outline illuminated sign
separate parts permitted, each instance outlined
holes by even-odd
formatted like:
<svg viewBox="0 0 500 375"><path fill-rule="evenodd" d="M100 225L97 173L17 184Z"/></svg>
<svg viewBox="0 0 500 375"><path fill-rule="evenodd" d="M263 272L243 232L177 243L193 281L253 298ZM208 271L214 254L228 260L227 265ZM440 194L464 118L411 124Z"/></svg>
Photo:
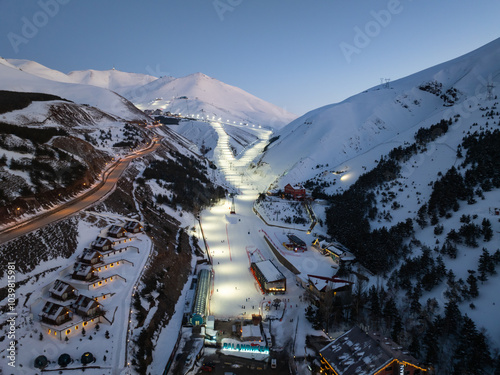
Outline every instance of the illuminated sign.
<svg viewBox="0 0 500 375"><path fill-rule="evenodd" d="M223 346L223 350L237 351L242 352L253 352L265 354L269 354L269 349L267 346L240 344L228 343L224 343Z"/></svg>

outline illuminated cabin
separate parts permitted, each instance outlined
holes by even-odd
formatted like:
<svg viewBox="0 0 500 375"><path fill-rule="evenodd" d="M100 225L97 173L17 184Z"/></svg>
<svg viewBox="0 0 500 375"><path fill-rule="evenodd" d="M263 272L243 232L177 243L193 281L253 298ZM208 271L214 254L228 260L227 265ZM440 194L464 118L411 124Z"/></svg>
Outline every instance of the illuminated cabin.
<svg viewBox="0 0 500 375"><path fill-rule="evenodd" d="M93 299L83 295L80 295L77 299L73 304L72 307L74 309L75 313L85 318L93 318L101 314L101 305Z"/></svg>
<svg viewBox="0 0 500 375"><path fill-rule="evenodd" d="M321 373L328 375L356 375L360 374L371 375L419 375L426 374L427 370L423 367L419 365L416 359L410 355L389 338L383 337L373 333L367 333L358 327L355 327L350 330L336 339L320 350L321 364Z"/></svg>
<svg viewBox="0 0 500 375"><path fill-rule="evenodd" d="M199 271L193 308L190 321L192 325L200 325L204 324L209 311L209 304L210 294L212 275L211 271L207 269L203 269Z"/></svg>
<svg viewBox="0 0 500 375"><path fill-rule="evenodd" d="M97 237L96 240L91 243L93 249L95 249L102 252L102 251L106 251L110 250L113 246L113 242L109 239L105 237Z"/></svg>
<svg viewBox="0 0 500 375"><path fill-rule="evenodd" d="M134 221L127 221L124 226L124 228L127 232L132 233L138 233L142 231L143 229L142 225L138 222Z"/></svg>
<svg viewBox="0 0 500 375"><path fill-rule="evenodd" d="M42 322L47 323L53 325L60 325L66 322L71 320L72 316L72 312L66 307L49 301L45 303L45 304L42 310L39 314L39 316Z"/></svg>
<svg viewBox="0 0 500 375"><path fill-rule="evenodd" d="M112 225L108 230L107 232L107 236L114 238L120 238L124 236L126 232L125 228L124 228L121 226L116 225Z"/></svg>
<svg viewBox="0 0 500 375"><path fill-rule="evenodd" d="M91 282L98 279L97 272L95 268L92 265L79 262L76 262L74 265L72 276L73 279Z"/></svg>
<svg viewBox="0 0 500 375"><path fill-rule="evenodd" d="M61 280L57 279L51 287L49 293L51 297L59 300L64 301L71 299L76 298L78 294L77 290L69 284Z"/></svg>
<svg viewBox="0 0 500 375"><path fill-rule="evenodd" d="M94 249L91 249L85 248L82 253L77 259L79 262L87 264L94 265L100 263L102 263L102 256L100 252Z"/></svg>
<svg viewBox="0 0 500 375"><path fill-rule="evenodd" d="M258 262L251 263L251 271L258 282L262 291L266 294L285 294L286 290L286 278L270 260L266 260Z"/></svg>

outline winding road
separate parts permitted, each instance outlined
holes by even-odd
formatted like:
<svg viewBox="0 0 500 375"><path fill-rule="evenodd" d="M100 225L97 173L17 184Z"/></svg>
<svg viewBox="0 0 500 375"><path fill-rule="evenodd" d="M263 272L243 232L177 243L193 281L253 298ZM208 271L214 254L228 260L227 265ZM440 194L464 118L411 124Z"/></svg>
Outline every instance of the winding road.
<svg viewBox="0 0 500 375"><path fill-rule="evenodd" d="M160 136L156 136L148 146L116 161L113 165L104 172L101 182L84 193L70 201L58 206L51 210L44 212L21 223L15 224L1 231L0 232L0 244L8 242L18 237L29 233L45 226L66 218L79 212L87 208L100 201L113 191L120 177L129 165L131 160L144 156L155 151L161 144Z"/></svg>

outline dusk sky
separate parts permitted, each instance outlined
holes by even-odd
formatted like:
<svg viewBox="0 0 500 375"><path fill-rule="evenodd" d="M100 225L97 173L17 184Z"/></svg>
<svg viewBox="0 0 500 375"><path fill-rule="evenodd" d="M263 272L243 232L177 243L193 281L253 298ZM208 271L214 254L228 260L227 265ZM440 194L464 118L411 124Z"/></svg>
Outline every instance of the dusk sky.
<svg viewBox="0 0 500 375"><path fill-rule="evenodd" d="M0 0L0 56L7 58L29 59L63 72L91 69L104 70L115 68L122 71L179 77L200 72L237 87L299 115L321 106L341 101L370 87L380 84L380 78L397 79L459 56L500 37L500 2L496 0L475 1L449 0L357 0L351 1L329 0L132 0Z"/></svg>

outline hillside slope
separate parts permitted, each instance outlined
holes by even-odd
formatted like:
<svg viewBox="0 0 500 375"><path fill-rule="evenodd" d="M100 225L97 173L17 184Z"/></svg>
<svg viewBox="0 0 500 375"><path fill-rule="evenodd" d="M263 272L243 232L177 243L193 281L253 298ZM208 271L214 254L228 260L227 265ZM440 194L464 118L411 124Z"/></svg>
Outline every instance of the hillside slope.
<svg viewBox="0 0 500 375"><path fill-rule="evenodd" d="M53 80L34 75L24 71L4 59L0 59L0 89L3 90L25 92L35 92L53 94L72 101L79 104L85 104L96 107L109 114L125 120L145 120L148 118L130 102L123 97L109 90L94 86L64 82L56 81L62 76L56 71L51 71L47 68L31 63L26 64L30 69L37 70L39 74L47 76L54 76Z"/></svg>
<svg viewBox="0 0 500 375"><path fill-rule="evenodd" d="M365 324L388 335L424 362L433 366L436 372L492 373L500 344L500 327L496 320L500 313L499 278L500 250L498 246L500 201L500 122L499 101L495 91L500 74L500 38L471 53L394 82L388 87L376 87L339 103L312 111L279 131L258 164L257 173L272 174L275 170L273 188L280 189L287 183L302 183L313 197L325 199L323 203L314 206L320 222L314 229L313 236L338 241L347 247L371 273L367 285L356 286L355 302L361 309L351 313L356 315L355 322ZM349 270L342 269L339 275L349 276Z"/></svg>
<svg viewBox="0 0 500 375"><path fill-rule="evenodd" d="M175 113L181 113L188 116L193 114L200 117L221 118L222 121L239 122L266 126L277 129L292 121L296 116L274 105L256 97L236 87L224 83L201 73L196 73L181 78L163 77L123 95L129 99L141 109L154 109L158 108Z"/></svg>
<svg viewBox="0 0 500 375"><path fill-rule="evenodd" d="M275 134L280 138L270 145L261 162L272 166L274 172L288 175L277 185L282 186L289 182L306 180L318 172L315 166L322 165L336 166L385 142L402 142L394 137L410 129L417 129L421 126L429 125L439 119L452 117L456 113L465 113L476 110L479 96L484 98L488 89L488 84L497 81L500 73L500 40L496 40L466 55L393 82L388 86L378 86L347 99L343 102L326 106L312 111L297 119Z"/></svg>

